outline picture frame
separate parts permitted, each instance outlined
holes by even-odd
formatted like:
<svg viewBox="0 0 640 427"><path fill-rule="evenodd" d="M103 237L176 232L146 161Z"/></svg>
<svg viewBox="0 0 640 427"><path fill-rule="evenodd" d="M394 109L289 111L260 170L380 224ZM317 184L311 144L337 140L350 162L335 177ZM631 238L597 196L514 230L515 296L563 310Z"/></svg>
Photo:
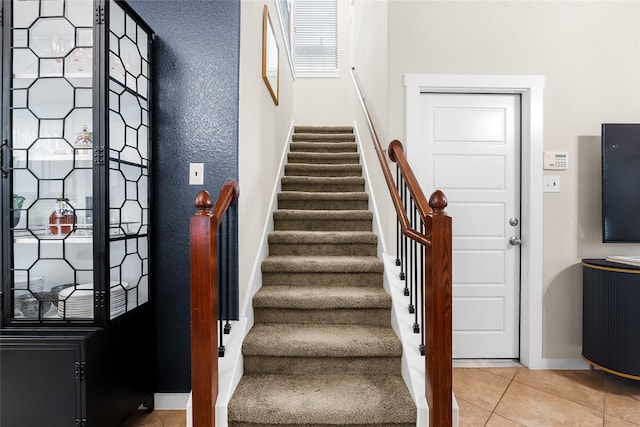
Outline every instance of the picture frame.
<svg viewBox="0 0 640 427"><path fill-rule="evenodd" d="M268 6L264 4L263 21L262 70L262 76L266 86L276 106L279 104L279 49L273 25L269 13Z"/></svg>

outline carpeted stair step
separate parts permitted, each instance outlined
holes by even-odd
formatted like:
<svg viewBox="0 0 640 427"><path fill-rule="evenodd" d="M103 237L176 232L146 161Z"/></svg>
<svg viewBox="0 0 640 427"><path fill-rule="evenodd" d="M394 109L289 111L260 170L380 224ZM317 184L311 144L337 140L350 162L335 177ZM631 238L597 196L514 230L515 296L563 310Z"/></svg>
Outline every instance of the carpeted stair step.
<svg viewBox="0 0 640 427"><path fill-rule="evenodd" d="M344 134L353 133L353 126L305 126L299 125L294 127L294 133L298 134L303 133L340 133Z"/></svg>
<svg viewBox="0 0 640 427"><path fill-rule="evenodd" d="M341 211L331 210L298 210L280 209L273 212L274 226L274 230L326 231L371 231L372 227L373 214L371 211L357 210L345 210Z"/></svg>
<svg viewBox="0 0 640 427"><path fill-rule="evenodd" d="M323 153L329 153L336 152L334 153L349 152L357 152L357 144L354 142L339 142L292 142L290 145L290 152L308 152L312 153L316 152Z"/></svg>
<svg viewBox="0 0 640 427"><path fill-rule="evenodd" d="M310 177L284 176L281 180L281 187L282 191L324 192L364 192L365 188L365 182L363 177Z"/></svg>
<svg viewBox="0 0 640 427"><path fill-rule="evenodd" d="M354 287L365 286L381 287L383 278L383 263L379 258L364 256L349 257L343 256L326 256L308 257L277 255L270 256L264 259L261 265L263 286L356 286Z"/></svg>
<svg viewBox="0 0 640 427"><path fill-rule="evenodd" d="M358 152L352 153L353 152L345 153L320 153L298 152L288 152L288 160L289 164L303 163L308 164L359 164L360 160L360 156Z"/></svg>
<svg viewBox="0 0 640 427"><path fill-rule="evenodd" d="M292 136L292 142L295 143L295 142L330 141L345 142L349 141L351 142L355 141L355 134L351 133L319 133L294 133Z"/></svg>
<svg viewBox="0 0 640 427"><path fill-rule="evenodd" d="M253 300L255 323L308 324L352 324L386 326L390 326L390 320L391 298L383 288L377 288L333 286L310 288L299 286L267 286L260 289L255 295Z"/></svg>
<svg viewBox="0 0 640 427"><path fill-rule="evenodd" d="M299 163L295 164L285 164L285 176L302 176L325 177L331 177L362 176L362 168L360 164L311 164Z"/></svg>
<svg viewBox="0 0 640 427"><path fill-rule="evenodd" d="M377 255L377 237L372 231L373 220L353 128L349 126L295 126L278 197L278 210L273 212L274 231L269 235L269 255L261 262L262 286L253 297L254 324L244 340L242 349L244 374L228 406L228 425L232 427L415 427L417 416L416 406L402 378L402 345L391 326L391 299L383 286L383 263Z"/></svg>
<svg viewBox="0 0 640 427"><path fill-rule="evenodd" d="M324 365L326 369L316 373L348 373L350 367L357 366L363 371L358 372L378 375L392 373L401 374L401 369L397 362L402 353L402 345L398 338L390 327L371 325L354 325L350 324L340 325L288 324L269 323L254 325L243 342L242 351L245 358L244 362L245 372L264 374L272 373L297 374L303 363L307 362L315 368ZM390 359L395 359L395 367L391 367ZM322 364L322 358L327 360Z"/></svg>
<svg viewBox="0 0 640 427"><path fill-rule="evenodd" d="M368 210L368 194L364 192L312 192L290 191L283 191L278 194L278 205L279 209L307 210Z"/></svg>
<svg viewBox="0 0 640 427"><path fill-rule="evenodd" d="M369 231L334 231L330 232L324 231L298 231L276 230L268 236L269 250L269 255L323 256L377 256L377 236Z"/></svg>
<svg viewBox="0 0 640 427"><path fill-rule="evenodd" d="M245 375L239 384L229 408L229 426L234 427L265 426L312 427L335 427L339 426L360 427L416 427L416 408L401 376L397 375L335 374L303 375L266 375Z"/></svg>

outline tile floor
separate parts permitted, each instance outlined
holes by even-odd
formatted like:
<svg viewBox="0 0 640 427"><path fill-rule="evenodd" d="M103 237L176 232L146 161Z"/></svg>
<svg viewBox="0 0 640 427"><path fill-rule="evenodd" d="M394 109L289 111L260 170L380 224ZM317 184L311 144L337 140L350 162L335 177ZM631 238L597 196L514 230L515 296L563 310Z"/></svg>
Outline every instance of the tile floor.
<svg viewBox="0 0 640 427"><path fill-rule="evenodd" d="M615 427L640 426L640 382L622 378L599 371L560 371L530 370L524 368L509 367L505 368L453 368L453 387L460 409L460 427L475 427L544 426ZM150 414L140 411L124 423L122 427L185 427L185 411L167 411L157 410Z"/></svg>

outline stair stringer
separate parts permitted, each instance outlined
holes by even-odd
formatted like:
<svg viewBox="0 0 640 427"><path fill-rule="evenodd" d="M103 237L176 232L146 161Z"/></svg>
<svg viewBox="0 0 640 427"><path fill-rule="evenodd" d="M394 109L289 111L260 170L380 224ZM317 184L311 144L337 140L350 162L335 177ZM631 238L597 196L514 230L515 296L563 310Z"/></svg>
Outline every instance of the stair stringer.
<svg viewBox="0 0 640 427"><path fill-rule="evenodd" d="M425 358L419 354L420 335L413 333L413 318L407 312L407 302L404 293L404 284L399 278L399 268L395 264L396 255L388 253L383 233L381 233L379 212L374 193L370 187L371 180L366 159L364 155L365 150L356 121L354 121L353 127L364 178L365 178L365 191L369 196L369 208L373 213L373 233L377 235L379 240L378 255L384 262L383 286L392 298L391 324L394 331L401 341L403 349L402 358L402 377L416 405L417 411L416 427L429 427L429 409L426 402L425 389ZM452 403L453 427L459 427L459 407L452 391Z"/></svg>

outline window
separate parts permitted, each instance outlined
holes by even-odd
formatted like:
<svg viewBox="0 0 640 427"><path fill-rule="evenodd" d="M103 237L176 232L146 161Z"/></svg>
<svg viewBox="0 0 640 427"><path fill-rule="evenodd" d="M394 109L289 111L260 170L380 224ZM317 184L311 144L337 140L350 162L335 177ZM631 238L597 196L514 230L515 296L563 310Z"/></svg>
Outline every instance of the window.
<svg viewBox="0 0 640 427"><path fill-rule="evenodd" d="M300 76L336 76L338 71L337 56L337 0L294 0L293 7L293 55L296 74Z"/></svg>

